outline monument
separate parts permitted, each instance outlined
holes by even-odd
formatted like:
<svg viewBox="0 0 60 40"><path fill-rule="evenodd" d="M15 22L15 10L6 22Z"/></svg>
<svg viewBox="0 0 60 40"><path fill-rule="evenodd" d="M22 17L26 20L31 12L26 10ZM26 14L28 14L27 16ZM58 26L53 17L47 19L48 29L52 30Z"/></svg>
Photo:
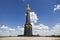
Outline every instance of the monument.
<svg viewBox="0 0 60 40"><path fill-rule="evenodd" d="M32 26L30 22L30 8L28 3L26 10L26 20L24 28L24 35L18 35L18 37L23 36L33 36L32 33Z"/></svg>
<svg viewBox="0 0 60 40"><path fill-rule="evenodd" d="M26 10L26 21L24 29L24 36L32 36L32 26L30 22L30 8L28 3Z"/></svg>

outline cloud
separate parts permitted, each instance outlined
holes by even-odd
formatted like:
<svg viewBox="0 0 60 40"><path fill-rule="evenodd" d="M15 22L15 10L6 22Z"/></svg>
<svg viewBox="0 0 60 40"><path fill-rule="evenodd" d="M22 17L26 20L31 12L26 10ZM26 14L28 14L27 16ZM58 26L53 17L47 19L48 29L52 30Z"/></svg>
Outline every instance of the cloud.
<svg viewBox="0 0 60 40"><path fill-rule="evenodd" d="M43 24L34 25L36 24L32 23L30 23L32 24L33 31L33 35L47 35L44 33L46 33L48 29L49 31L49 27Z"/></svg>
<svg viewBox="0 0 60 40"><path fill-rule="evenodd" d="M23 35L24 32L24 28L19 26L16 27L18 28L12 28L8 26L4 25L3 24L0 28L0 33L1 35L0 36L12 36Z"/></svg>
<svg viewBox="0 0 60 40"><path fill-rule="evenodd" d="M18 35L23 35L24 33L24 28L19 26L17 26Z"/></svg>
<svg viewBox="0 0 60 40"><path fill-rule="evenodd" d="M58 35L60 35L60 23L56 23L58 24L54 25L53 29L52 27L53 34Z"/></svg>
<svg viewBox="0 0 60 40"><path fill-rule="evenodd" d="M56 5L54 5L54 11L59 10L60 10L60 4Z"/></svg>
<svg viewBox="0 0 60 40"><path fill-rule="evenodd" d="M11 28L8 29L11 31L15 31L15 29Z"/></svg>
<svg viewBox="0 0 60 40"><path fill-rule="evenodd" d="M16 33L16 29L10 27L5 25L2 25L0 28L0 32L1 30L0 34L3 36L5 36L14 35Z"/></svg>
<svg viewBox="0 0 60 40"><path fill-rule="evenodd" d="M8 29L8 26L2 25L1 28L6 29Z"/></svg>
<svg viewBox="0 0 60 40"><path fill-rule="evenodd" d="M49 29L49 27L43 24L40 24L36 25L33 23L31 23L33 27L34 30L34 28L37 29L44 29L42 30L46 29Z"/></svg>
<svg viewBox="0 0 60 40"><path fill-rule="evenodd" d="M30 12L30 18L31 22L37 23L38 19L37 14L34 12Z"/></svg>
<svg viewBox="0 0 60 40"><path fill-rule="evenodd" d="M57 25L52 26L52 28L50 28L50 27L43 24L35 25L36 24L31 25L33 26L33 35L38 35L43 36L56 35L60 35L60 23L55 24Z"/></svg>
<svg viewBox="0 0 60 40"><path fill-rule="evenodd" d="M2 32L1 29L0 32Z"/></svg>
<svg viewBox="0 0 60 40"><path fill-rule="evenodd" d="M16 30L5 25L3 25L2 24L1 29L5 29L13 31Z"/></svg>
<svg viewBox="0 0 60 40"><path fill-rule="evenodd" d="M47 30L49 30L49 27L43 24L37 24L39 25L32 24L33 30L33 35L43 35L41 36L46 35Z"/></svg>

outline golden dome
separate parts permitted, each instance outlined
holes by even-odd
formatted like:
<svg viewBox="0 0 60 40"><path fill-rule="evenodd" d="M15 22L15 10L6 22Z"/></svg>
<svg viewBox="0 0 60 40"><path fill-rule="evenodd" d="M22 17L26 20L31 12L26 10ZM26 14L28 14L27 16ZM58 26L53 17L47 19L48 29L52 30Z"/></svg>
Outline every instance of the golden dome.
<svg viewBox="0 0 60 40"><path fill-rule="evenodd" d="M26 8L27 11L30 11L30 8Z"/></svg>
<svg viewBox="0 0 60 40"><path fill-rule="evenodd" d="M29 11L30 11L29 5L28 3L26 10Z"/></svg>

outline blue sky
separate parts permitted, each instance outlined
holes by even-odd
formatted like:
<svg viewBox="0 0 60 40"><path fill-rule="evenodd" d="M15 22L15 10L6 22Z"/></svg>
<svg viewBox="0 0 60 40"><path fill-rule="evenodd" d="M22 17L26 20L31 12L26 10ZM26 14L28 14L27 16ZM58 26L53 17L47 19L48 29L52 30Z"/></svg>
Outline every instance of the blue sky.
<svg viewBox="0 0 60 40"><path fill-rule="evenodd" d="M35 12L38 18L38 20L36 24L43 24L48 26L51 27L58 23L60 23L60 6L58 8L58 4L59 6L60 4L60 0L0 0L0 26L5 25L9 26L13 28L16 28L19 24L19 26L23 26L25 23L26 19L25 18L26 9L28 2L30 4L31 12ZM53 10L56 9L55 11Z"/></svg>
<svg viewBox="0 0 60 40"><path fill-rule="evenodd" d="M31 11L37 12L35 13L37 14L39 19L38 22L38 23L42 23L46 25L51 26L59 22L60 22L60 17L59 19L60 15L60 10L59 10L55 12L54 11L54 5L59 4L60 2L60 0L37 0L39 1L35 0L0 0L0 27L2 25L6 25L10 26L15 27L18 25L19 25L23 26L21 25L25 24L25 16L26 10L25 10L27 6L28 2L30 5Z"/></svg>

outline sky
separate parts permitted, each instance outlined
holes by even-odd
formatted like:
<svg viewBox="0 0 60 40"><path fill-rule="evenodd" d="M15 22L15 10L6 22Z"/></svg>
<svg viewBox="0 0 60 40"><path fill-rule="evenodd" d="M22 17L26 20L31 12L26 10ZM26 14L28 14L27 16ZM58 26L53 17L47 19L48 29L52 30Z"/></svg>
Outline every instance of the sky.
<svg viewBox="0 0 60 40"><path fill-rule="evenodd" d="M33 34L38 35L36 34L43 35L47 35L45 34L50 35L48 34L52 35L56 34L54 35L60 35L60 28L59 30L60 26L60 0L0 0L0 35L4 35L2 36L7 35L11 35L12 32L14 35L23 34L23 32L24 28L23 28L25 24L26 18L25 14L26 14L27 3L28 4L29 4L31 9L30 13L30 17L31 23L33 27ZM6 33L8 34L3 34ZM36 33L35 34L35 32L36 32ZM51 33L52 32L54 33Z"/></svg>

